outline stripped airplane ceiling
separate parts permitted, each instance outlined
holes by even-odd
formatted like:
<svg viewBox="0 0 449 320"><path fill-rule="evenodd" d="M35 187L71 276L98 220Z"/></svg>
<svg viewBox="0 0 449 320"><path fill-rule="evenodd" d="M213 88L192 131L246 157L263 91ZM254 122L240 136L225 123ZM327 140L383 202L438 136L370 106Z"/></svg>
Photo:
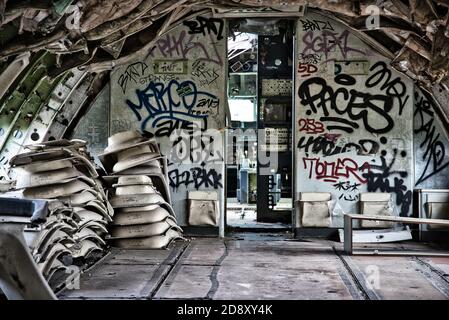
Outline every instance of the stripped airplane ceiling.
<svg viewBox="0 0 449 320"><path fill-rule="evenodd" d="M158 38L175 24L200 13L212 12L217 17L249 17L272 16L297 17L303 15L306 10L316 10L347 25L364 41L374 49L390 59L393 67L409 76L429 92L433 93L437 100L446 102L449 91L449 0L407 0L367 1L317 0L302 1L294 0L217 0L213 1L163 0L0 0L0 164L4 164L26 144L51 139L58 139L67 135L108 80L107 74L116 66L129 63L143 50L149 50ZM445 102L441 107L441 115L448 124L449 108ZM371 5L375 5L381 10L377 13Z"/></svg>

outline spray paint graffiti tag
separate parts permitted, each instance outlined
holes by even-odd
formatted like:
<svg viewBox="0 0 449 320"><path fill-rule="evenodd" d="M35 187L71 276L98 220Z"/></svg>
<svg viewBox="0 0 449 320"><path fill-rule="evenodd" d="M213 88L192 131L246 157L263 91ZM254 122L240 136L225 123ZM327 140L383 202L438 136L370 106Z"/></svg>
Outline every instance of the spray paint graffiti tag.
<svg viewBox="0 0 449 320"><path fill-rule="evenodd" d="M172 170L168 173L170 182L170 186L175 190L182 186L189 188L193 187L197 190L200 188L210 188L219 189L223 188L222 179L222 174L217 172L215 169L206 169L203 167L195 167L183 172L177 169Z"/></svg>
<svg viewBox="0 0 449 320"><path fill-rule="evenodd" d="M155 128L160 120L179 120L189 122L201 120L209 116L207 112L196 112L198 106L204 109L204 98L210 103L206 105L217 106L220 100L214 95L206 92L198 91L196 85L193 81L188 80L181 82L172 79L168 84L154 82L150 82L148 86L143 90L135 90L140 104L134 104L131 100L126 100L126 103L136 116L138 121L142 121L141 127L143 131L151 120L151 127ZM144 118L141 113L144 109L149 114Z"/></svg>
<svg viewBox="0 0 449 320"><path fill-rule="evenodd" d="M353 160L349 158L338 159L337 161L333 162L324 161L319 158L303 158L304 169L309 172L309 180L314 178L320 181L336 183L340 178L347 179L352 178L356 179L360 183L364 184L368 181L363 178L360 172L366 170L364 169L369 169L369 165L366 163L361 167Z"/></svg>
<svg viewBox="0 0 449 320"><path fill-rule="evenodd" d="M323 53L327 59L330 53L338 50L341 54L344 59L347 59L350 52L354 52L362 54L365 54L365 52L350 46L348 42L349 36L350 34L348 30L346 30L340 33L328 30L324 30L318 35L311 31L305 33L302 39L304 46L303 54L310 53Z"/></svg>

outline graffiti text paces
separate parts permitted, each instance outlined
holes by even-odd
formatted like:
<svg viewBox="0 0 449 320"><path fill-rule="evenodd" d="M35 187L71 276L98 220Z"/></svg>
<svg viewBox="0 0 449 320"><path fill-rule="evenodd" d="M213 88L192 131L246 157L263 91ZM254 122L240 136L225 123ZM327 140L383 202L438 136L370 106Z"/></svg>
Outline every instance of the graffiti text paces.
<svg viewBox="0 0 449 320"><path fill-rule="evenodd" d="M317 114L320 109L323 116L320 119L321 122L330 123L327 127L328 131L335 130L339 130L350 133L359 127L357 121L361 120L366 130L371 133L381 134L389 132L394 127L394 122L392 118L389 114L393 107L393 97L387 94L372 94L368 92L363 92L348 88L349 87L355 85L356 81L351 75L340 74L335 77L335 82L342 87L335 88L327 83L325 79L315 77L304 81L301 85L298 91L300 99L302 105L310 107L306 115ZM332 109L338 116L329 116Z"/></svg>

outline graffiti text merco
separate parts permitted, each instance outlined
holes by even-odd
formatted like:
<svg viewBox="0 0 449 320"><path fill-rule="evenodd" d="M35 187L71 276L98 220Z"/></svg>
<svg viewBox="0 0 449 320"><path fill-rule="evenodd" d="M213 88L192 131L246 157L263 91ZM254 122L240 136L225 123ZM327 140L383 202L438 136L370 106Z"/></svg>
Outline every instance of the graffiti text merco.
<svg viewBox="0 0 449 320"><path fill-rule="evenodd" d="M440 134L436 130L434 114L433 108L434 108L433 102L430 101L416 92L415 95L415 110L414 114L415 122L415 126L414 133L420 136L419 148L424 150L421 159L425 164L421 174L416 183L417 186L449 166L449 161L445 161L446 155L446 147L440 138Z"/></svg>
<svg viewBox="0 0 449 320"><path fill-rule="evenodd" d="M334 81L341 86L335 89L330 85L323 78L315 77L305 80L299 88L298 92L301 104L310 108L306 113L308 115L317 114L320 109L323 116L318 120L327 123L333 123L326 126L328 130L338 130L351 133L360 126L357 122L361 120L366 130L371 133L380 134L389 132L394 126L393 118L389 114L393 108L393 96L386 94L372 94L367 92L363 92L348 88L356 84L355 78L349 75L341 74L336 76ZM330 116L331 109L338 116Z"/></svg>
<svg viewBox="0 0 449 320"><path fill-rule="evenodd" d="M304 169L308 171L309 175L309 179L315 179L320 181L327 182L336 183L340 179L348 179L353 178L364 185L367 182L360 173L364 170L369 170L369 166L367 162L361 167L353 160L349 158L344 158L329 162L324 160L324 161L319 158L303 158Z"/></svg>
<svg viewBox="0 0 449 320"><path fill-rule="evenodd" d="M316 137L312 136L308 137L301 137L298 142L297 148L300 150L305 152L306 154L310 152L316 155L320 154L323 156L332 156L344 153L350 152L354 152L358 155L374 155L378 153L380 146L376 141L369 139L361 139L357 142L349 142L339 147L336 142L327 138L324 134Z"/></svg>
<svg viewBox="0 0 449 320"><path fill-rule="evenodd" d="M178 169L171 170L168 174L170 182L170 186L175 190L184 185L187 188L194 188L197 190L200 188L211 188L218 189L223 188L222 181L222 174L218 173L215 169L207 169L203 167L195 167L185 171L181 171Z"/></svg>
<svg viewBox="0 0 449 320"><path fill-rule="evenodd" d="M349 30L346 30L340 33L328 30L324 30L319 33L315 33L311 31L306 32L303 37L302 40L304 47L303 54L312 53L323 53L328 60L329 54L338 51L344 59L347 59L350 52L354 52L362 54L367 54L363 51L350 46L348 42L350 34Z"/></svg>
<svg viewBox="0 0 449 320"><path fill-rule="evenodd" d="M196 21L192 20L184 21L183 24L189 28L189 34L200 34L204 35L211 34L215 35L217 40L223 39L224 26L225 26L223 19L211 18L206 18L201 16L197 16Z"/></svg>
<svg viewBox="0 0 449 320"><path fill-rule="evenodd" d="M129 108L133 111L136 116L138 121L142 121L141 127L143 132L146 128L148 123L151 122L151 127L155 128L159 121L167 120L200 121L208 116L203 112L200 115L196 109L199 103L202 111L204 111L204 106L217 105L214 103L204 103L201 99L211 99L218 103L218 98L216 96L206 92L198 91L196 85L193 81L188 80L181 82L173 80L166 84L152 82L143 90L136 90L136 94L139 101L138 105L126 99L126 102ZM141 113L144 110L148 111L145 118Z"/></svg>

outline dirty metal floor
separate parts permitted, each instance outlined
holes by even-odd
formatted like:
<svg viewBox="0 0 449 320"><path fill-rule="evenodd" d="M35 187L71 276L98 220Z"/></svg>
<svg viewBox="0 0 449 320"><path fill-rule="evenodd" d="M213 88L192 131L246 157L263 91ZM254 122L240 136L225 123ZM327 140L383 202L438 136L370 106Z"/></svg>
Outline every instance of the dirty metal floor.
<svg viewBox="0 0 449 320"><path fill-rule="evenodd" d="M102 260L81 276L80 290L67 290L59 294L59 299L279 299L300 300L317 299L350 300L405 299L449 299L449 258L438 258L355 256L350 257L341 255L342 244L336 242L320 240L302 241L291 239L288 233L269 234L251 233L234 234L226 239L210 238L192 238L189 243L177 242L167 250L126 250L114 249ZM413 243L385 244L382 248L397 249L430 249L424 245Z"/></svg>

